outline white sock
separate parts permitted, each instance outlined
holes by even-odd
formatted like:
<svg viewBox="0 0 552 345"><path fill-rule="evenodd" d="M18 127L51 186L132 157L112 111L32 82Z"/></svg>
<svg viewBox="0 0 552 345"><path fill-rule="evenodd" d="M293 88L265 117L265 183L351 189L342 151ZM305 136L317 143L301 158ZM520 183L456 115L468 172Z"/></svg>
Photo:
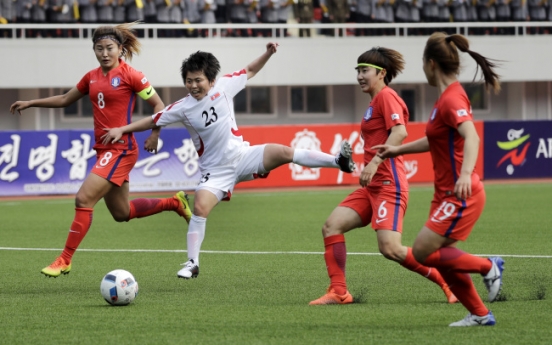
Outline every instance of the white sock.
<svg viewBox="0 0 552 345"><path fill-rule="evenodd" d="M192 215L189 225L188 229L187 238L187 246L188 258L193 259L195 264L199 265L199 256L201 245L205 237L206 221L208 219L194 215Z"/></svg>
<svg viewBox="0 0 552 345"><path fill-rule="evenodd" d="M301 149L294 149L293 163L303 166L311 168L326 167L339 167L336 161L336 157L326 153L320 151Z"/></svg>

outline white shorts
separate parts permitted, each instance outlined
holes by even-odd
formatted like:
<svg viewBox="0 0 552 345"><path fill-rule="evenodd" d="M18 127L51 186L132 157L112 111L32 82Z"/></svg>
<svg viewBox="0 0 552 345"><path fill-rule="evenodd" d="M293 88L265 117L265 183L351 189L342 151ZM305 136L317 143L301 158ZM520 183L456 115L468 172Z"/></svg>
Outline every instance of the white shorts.
<svg viewBox="0 0 552 345"><path fill-rule="evenodd" d="M231 164L202 171L202 175L196 191L204 189L210 191L217 197L219 201L224 200L229 200L236 184L241 182L248 181L258 178L262 178L267 176L258 176L267 174L263 164L264 151L266 144L245 147L240 158Z"/></svg>

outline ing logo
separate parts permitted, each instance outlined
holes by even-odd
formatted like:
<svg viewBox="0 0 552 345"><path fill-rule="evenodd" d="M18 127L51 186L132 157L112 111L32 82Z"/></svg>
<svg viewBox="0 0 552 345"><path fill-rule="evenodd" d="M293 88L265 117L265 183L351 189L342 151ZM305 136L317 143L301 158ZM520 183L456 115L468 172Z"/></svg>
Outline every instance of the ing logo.
<svg viewBox="0 0 552 345"><path fill-rule="evenodd" d="M497 168L505 162L509 160L511 162L506 167L506 172L511 176L514 172L514 167L520 166L524 164L527 151L531 143L526 141L530 138L530 134L522 136L524 131L523 127L521 130L509 129L507 136L509 141L503 142L497 141L497 146L503 150L508 151L499 161L497 164Z"/></svg>
<svg viewBox="0 0 552 345"><path fill-rule="evenodd" d="M321 151L320 148L321 144L319 139L316 137L316 133L305 129L304 130L295 134L295 137L292 141L290 147L296 149L304 149L317 151ZM292 172L292 180L318 180L320 176L320 168L310 168L290 163L289 167Z"/></svg>

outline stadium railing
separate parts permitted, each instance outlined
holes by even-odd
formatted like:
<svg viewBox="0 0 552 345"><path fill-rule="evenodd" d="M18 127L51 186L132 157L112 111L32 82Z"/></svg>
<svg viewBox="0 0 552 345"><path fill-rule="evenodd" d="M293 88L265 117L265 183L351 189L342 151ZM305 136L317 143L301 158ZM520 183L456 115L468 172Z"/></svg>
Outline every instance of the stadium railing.
<svg viewBox="0 0 552 345"><path fill-rule="evenodd" d="M511 29L506 33L502 32L498 35L521 36L537 34L552 34L552 22L546 22L469 22L447 23L400 23L378 24L371 23L367 24L357 23L329 24L198 24L141 24L136 28L144 39L151 38L155 39L162 36L158 34L160 30L201 30L206 32L206 38L215 39L236 38L222 34L229 30L249 29L260 30L271 30L271 37L289 38L298 36L284 36L285 30L311 29L316 30L324 30L324 35L319 34L313 37L331 37L336 38L355 37L346 33L356 29L384 29L387 36L405 36L418 35L421 30L433 29L444 30L450 33L460 33L467 36L474 35L481 36L487 34L478 30L492 30L496 28ZM11 30L11 37L0 37L0 39L12 39L16 40L27 39L25 30L72 30L78 33L74 36L63 39L88 39L92 34L94 29L101 25L116 25L98 23L96 24L8 24L0 26L3 31ZM379 36L377 35L366 35L361 37ZM489 35L496 35L492 31ZM310 37L302 37L307 40Z"/></svg>

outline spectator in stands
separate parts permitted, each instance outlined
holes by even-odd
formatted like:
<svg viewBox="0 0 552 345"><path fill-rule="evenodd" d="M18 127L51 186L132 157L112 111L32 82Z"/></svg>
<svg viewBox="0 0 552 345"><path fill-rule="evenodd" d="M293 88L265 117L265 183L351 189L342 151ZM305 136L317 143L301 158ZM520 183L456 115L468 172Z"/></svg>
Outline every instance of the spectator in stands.
<svg viewBox="0 0 552 345"><path fill-rule="evenodd" d="M372 0L353 0L352 5L355 9L354 13L354 22L364 24L372 22L374 4ZM373 34L372 29L364 28L356 28L355 31L355 36L367 36Z"/></svg>
<svg viewBox="0 0 552 345"><path fill-rule="evenodd" d="M478 14L478 21L483 22L492 22L496 20L496 10L494 6L495 0L478 0L477 4ZM487 35L491 33L492 29L487 27L488 28L482 28L477 30L477 34L485 34Z"/></svg>
<svg viewBox="0 0 552 345"><path fill-rule="evenodd" d="M328 11L330 22L337 24L341 23L345 23L349 17L350 13L350 8L347 0L326 0L326 4ZM343 31L339 29L339 35L347 36L344 28Z"/></svg>
<svg viewBox="0 0 552 345"><path fill-rule="evenodd" d="M168 24L170 21L169 14L169 10L173 5L172 0L153 0L156 8L156 22L162 24ZM172 37L172 29L158 29L158 37Z"/></svg>
<svg viewBox="0 0 552 345"><path fill-rule="evenodd" d="M439 21L439 11L438 0L422 0L423 2L423 7L422 11L423 15L423 21L427 23L434 23ZM435 31L438 31L434 28L430 29L423 30L425 34L431 34Z"/></svg>
<svg viewBox="0 0 552 345"><path fill-rule="evenodd" d="M512 21L518 22L523 21L528 21L527 0L511 0L510 4L512 17Z"/></svg>
<svg viewBox="0 0 552 345"><path fill-rule="evenodd" d="M229 0L229 10L230 22L233 23L240 24L249 23L250 21L248 14L249 7L253 4L248 1L242 0ZM249 35L247 29L234 29L231 34L232 36L237 37L248 37Z"/></svg>
<svg viewBox="0 0 552 345"><path fill-rule="evenodd" d="M126 17L126 21L129 22L134 22L138 21L142 22L144 19L144 13L143 9L144 5L143 4L143 0L125 0ZM140 35L140 30L135 31L137 32L138 37L142 37L141 33Z"/></svg>
<svg viewBox="0 0 552 345"><path fill-rule="evenodd" d="M126 10L125 1L127 0L113 0L117 3L116 4L114 8L114 22L117 23L123 23L125 22L126 14Z"/></svg>
<svg viewBox="0 0 552 345"><path fill-rule="evenodd" d="M255 37L262 35L261 34L259 29L255 29L255 24L259 23L260 9L260 4L258 0L246 0L246 3L248 3L247 10L246 8L247 19L248 23L253 24L251 29L250 30L250 34L248 31L248 35Z"/></svg>
<svg viewBox="0 0 552 345"><path fill-rule="evenodd" d="M451 11L452 17L454 22L468 22L468 5L470 0L452 0L451 3Z"/></svg>
<svg viewBox="0 0 552 345"><path fill-rule="evenodd" d="M496 21L501 22L507 22L511 20L511 15L510 0L497 0L495 5L496 9ZM510 28L499 27L497 32L502 35L508 34L510 35L514 33Z"/></svg>
<svg viewBox="0 0 552 345"><path fill-rule="evenodd" d="M154 24L152 23L157 23L157 5L155 0L143 0L144 2L144 19L145 23Z"/></svg>
<svg viewBox="0 0 552 345"><path fill-rule="evenodd" d="M182 24L184 21L185 8L186 4L185 4L184 0L172 0L172 5L169 9L169 22L173 24ZM189 36L197 37L197 30L192 30L188 29L188 31L184 31L180 29L174 29L170 33L171 37L182 37L188 33L191 35ZM199 6L198 1L194 1L195 5ZM194 24L199 22L200 21L195 21Z"/></svg>
<svg viewBox="0 0 552 345"><path fill-rule="evenodd" d="M97 0L97 8L98 22L101 23L114 23L115 21L114 16L114 12L116 1L117 0ZM124 19L124 14L123 17Z"/></svg>
<svg viewBox="0 0 552 345"><path fill-rule="evenodd" d="M314 9L312 0L298 0L294 4L293 8L294 12L294 16L296 19L297 23L302 24L312 24L313 20ZM301 28L299 31L299 37L311 37L311 29Z"/></svg>
<svg viewBox="0 0 552 345"><path fill-rule="evenodd" d="M22 24L31 22L31 10L33 5L32 2L34 0L17 0L15 3L15 11L16 23L20 23ZM32 33L31 30L25 30L25 37L32 37Z"/></svg>
<svg viewBox="0 0 552 345"><path fill-rule="evenodd" d="M0 25L4 24L8 24L9 22L13 22L12 7L12 0L0 0ZM11 37L11 30L7 29L4 30L0 28L0 37Z"/></svg>
<svg viewBox="0 0 552 345"><path fill-rule="evenodd" d="M215 0L216 2L216 8L215 12L216 22L219 23L227 23L229 22L228 11L227 0Z"/></svg>
<svg viewBox="0 0 552 345"><path fill-rule="evenodd" d="M202 24L213 24L217 23L216 14L217 6L217 2L214 0L199 0L200 7L201 21ZM203 29L201 33L202 37L207 37L209 33L207 29Z"/></svg>
<svg viewBox="0 0 552 345"><path fill-rule="evenodd" d="M449 9L450 4L449 0L438 0L438 6L439 14L438 18L439 22L448 23L449 23L451 18L450 7ZM456 29L452 28L444 28L439 31L447 32L449 34L454 33L452 32Z"/></svg>
<svg viewBox="0 0 552 345"><path fill-rule="evenodd" d="M411 22L416 23L420 23L421 21L421 13L423 5L423 4L422 0L412 0L410 3L410 12L411 10L410 18ZM412 29L414 35L420 35L422 32L422 30L418 28L414 29Z"/></svg>
<svg viewBox="0 0 552 345"><path fill-rule="evenodd" d="M35 24L42 24L46 22L47 17L46 13L47 5L47 0L33 0L33 5L31 9L31 22ZM33 37L48 37L48 32L44 29L40 29L33 32Z"/></svg>
<svg viewBox="0 0 552 345"><path fill-rule="evenodd" d="M465 0L468 2L466 2L468 10L468 21L471 22L476 22L478 21L477 2L479 0ZM469 33L470 34L474 34L476 30L475 28L470 28L472 29L468 29Z"/></svg>
<svg viewBox="0 0 552 345"><path fill-rule="evenodd" d="M97 10L96 6L97 4L97 0L78 0L80 18L80 22L85 24L96 23L98 22Z"/></svg>
<svg viewBox="0 0 552 345"><path fill-rule="evenodd" d="M278 24L278 13L280 6L280 0L260 0L259 5L260 3L260 12L261 14L260 19L261 23L266 24ZM272 37L272 29L262 29L261 32L264 37Z"/></svg>
<svg viewBox="0 0 552 345"><path fill-rule="evenodd" d="M545 21L547 16L545 4L546 0L528 0L527 5L528 3L528 10L530 21ZM535 34L539 34L543 33L542 28L538 27L534 27L527 31Z"/></svg>
<svg viewBox="0 0 552 345"><path fill-rule="evenodd" d="M278 12L278 23L281 24L287 24L291 14L293 3L294 0L280 0L280 8ZM288 29L284 27L283 32L283 37L288 36ZM277 31L277 36L279 36L280 30Z"/></svg>
<svg viewBox="0 0 552 345"><path fill-rule="evenodd" d="M198 0L182 0L184 9L184 23L189 24L198 24L201 22L200 5ZM187 37L198 37L199 34L197 29L189 29L185 32Z"/></svg>
<svg viewBox="0 0 552 345"><path fill-rule="evenodd" d="M376 23L387 23L387 12L385 8L385 4L386 0L372 0L373 6L373 21ZM377 28L379 29L375 29L375 34L379 36L383 34L384 30Z"/></svg>
<svg viewBox="0 0 552 345"><path fill-rule="evenodd" d="M75 16L78 12L78 4L73 2L73 0L48 0L48 10L47 14L49 14L47 17L49 23L64 24L68 24L75 23L77 18ZM75 30L59 29L54 29L50 31L52 37L70 37L76 36Z"/></svg>

